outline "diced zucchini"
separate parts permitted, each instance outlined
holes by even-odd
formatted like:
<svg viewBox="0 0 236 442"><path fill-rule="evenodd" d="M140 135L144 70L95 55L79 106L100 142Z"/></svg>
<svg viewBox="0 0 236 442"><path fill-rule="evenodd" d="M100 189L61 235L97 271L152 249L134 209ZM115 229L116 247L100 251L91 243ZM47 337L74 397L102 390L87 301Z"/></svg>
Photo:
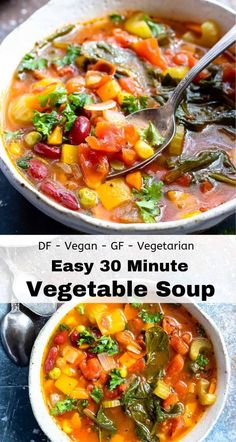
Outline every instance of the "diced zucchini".
<svg viewBox="0 0 236 442"><path fill-rule="evenodd" d="M154 389L154 394L164 400L167 399L171 392L171 390L170 386L165 383L162 379L158 379L155 390Z"/></svg>
<svg viewBox="0 0 236 442"><path fill-rule="evenodd" d="M176 132L168 148L169 152L169 154L173 156L177 156L181 155L183 148L184 141L185 129L183 125L178 125L176 129Z"/></svg>

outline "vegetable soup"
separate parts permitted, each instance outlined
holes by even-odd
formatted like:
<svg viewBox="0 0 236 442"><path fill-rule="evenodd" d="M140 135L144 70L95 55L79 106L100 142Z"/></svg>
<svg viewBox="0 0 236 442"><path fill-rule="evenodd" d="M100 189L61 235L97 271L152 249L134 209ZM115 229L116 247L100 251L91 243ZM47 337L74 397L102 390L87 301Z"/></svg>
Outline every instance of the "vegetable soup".
<svg viewBox="0 0 236 442"><path fill-rule="evenodd" d="M215 22L208 20L201 25L194 23L179 23L152 17L143 12L127 12L121 15L115 14L86 23L66 27L36 46L32 51L24 56L13 78L5 111L4 135L7 152L18 170L42 193L68 209L81 212L100 219L121 223L153 223L193 217L236 197L236 163L234 119L235 77L235 58L230 52L226 52L207 68L199 74L188 89L177 111L177 131L171 143L153 163L142 170L126 174L125 178L108 179L108 174L113 171L122 170L152 156L163 140L153 123L144 128L128 123L125 117L138 110L162 106L170 96L177 84L195 64L199 59L220 37L220 30Z"/></svg>
<svg viewBox="0 0 236 442"><path fill-rule="evenodd" d="M49 412L59 426L72 441L85 442L160 442L181 440L199 421L207 407L215 403L217 382L216 365L213 347L203 328L181 304L135 304L80 304L69 312L62 320L47 343L42 363L41 376L42 390Z"/></svg>

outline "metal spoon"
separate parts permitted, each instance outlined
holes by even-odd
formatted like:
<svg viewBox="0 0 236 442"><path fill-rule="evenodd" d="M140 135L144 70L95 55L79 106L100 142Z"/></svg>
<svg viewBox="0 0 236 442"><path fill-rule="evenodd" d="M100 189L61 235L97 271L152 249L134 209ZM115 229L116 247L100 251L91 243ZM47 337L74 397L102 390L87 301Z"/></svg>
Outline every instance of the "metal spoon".
<svg viewBox="0 0 236 442"><path fill-rule="evenodd" d="M3 346L6 352L12 360L12 361L18 365L24 366L28 365L31 351L35 338L35 329L33 321L24 313L19 309L19 304L12 299L11 306L11 310L3 319L1 323L1 337Z"/></svg>
<svg viewBox="0 0 236 442"><path fill-rule="evenodd" d="M198 62L188 73L182 81L177 86L172 95L164 106L156 109L147 109L133 113L126 118L127 121L140 127L144 127L148 125L149 122L152 122L163 137L165 141L162 145L158 147L153 156L131 167L119 171L113 172L108 175L108 178L112 178L121 176L127 173L144 167L153 162L160 153L171 141L176 131L175 112L182 98L184 92L189 85L196 76L198 74L216 58L236 41L236 25L234 25Z"/></svg>

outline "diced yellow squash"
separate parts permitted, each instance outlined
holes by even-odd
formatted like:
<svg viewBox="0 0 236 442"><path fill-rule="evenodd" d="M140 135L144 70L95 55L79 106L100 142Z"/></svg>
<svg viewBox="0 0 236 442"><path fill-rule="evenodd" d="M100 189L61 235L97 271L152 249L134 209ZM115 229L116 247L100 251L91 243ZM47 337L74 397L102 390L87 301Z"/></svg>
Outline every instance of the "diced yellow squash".
<svg viewBox="0 0 236 442"><path fill-rule="evenodd" d="M107 308L108 309L106 304L98 304L94 303L96 304L87 304L85 308L86 314L87 315L89 320L92 324L96 324L97 322L103 314L107 312Z"/></svg>
<svg viewBox="0 0 236 442"><path fill-rule="evenodd" d="M97 190L99 198L103 206L108 210L112 210L117 207L124 203L129 201L132 199L132 195L131 191L129 187L121 177L116 179L110 180L103 184L99 186Z"/></svg>
<svg viewBox="0 0 236 442"><path fill-rule="evenodd" d="M71 434L73 430L73 429L68 420L66 419L64 419L62 423L62 430L67 434Z"/></svg>
<svg viewBox="0 0 236 442"><path fill-rule="evenodd" d="M78 147L77 145L63 144L62 149L62 156L61 158L62 162L71 165L77 163L78 163Z"/></svg>
<svg viewBox="0 0 236 442"><path fill-rule="evenodd" d="M168 199L174 203L177 207L179 209L183 209L188 208L190 209L196 205L197 201L196 199L193 195L189 193L176 190L177 191L172 190L174 191L168 191L167 194Z"/></svg>
<svg viewBox="0 0 236 442"><path fill-rule="evenodd" d="M134 149L138 155L141 159L146 159L150 157L154 154L154 150L150 145L145 142L141 140L140 140L135 144Z"/></svg>
<svg viewBox="0 0 236 442"><path fill-rule="evenodd" d="M195 401L191 402L190 402L185 405L185 412L183 416L185 421L185 425L188 427L192 426L195 412L196 412L197 406L197 402Z"/></svg>
<svg viewBox="0 0 236 442"><path fill-rule="evenodd" d="M169 75L173 78L178 80L182 80L185 77L189 70L189 67L187 66L178 66L174 67L170 67L168 68L164 71L164 75L170 74Z"/></svg>
<svg viewBox="0 0 236 442"><path fill-rule="evenodd" d="M83 399L88 399L89 397L87 390L85 388L77 387L71 392L71 397L78 399L85 400Z"/></svg>
<svg viewBox="0 0 236 442"><path fill-rule="evenodd" d="M35 93L37 93L40 95L47 95L53 92L55 92L54 91L58 85L63 86L63 84L60 79L59 79L52 77L47 77L49 78L45 78L37 82L33 83L32 87L32 91Z"/></svg>
<svg viewBox="0 0 236 442"><path fill-rule="evenodd" d="M128 20L127 19L124 26L126 31L139 37L144 38L148 38L152 37L152 33L150 28L146 22L144 19L143 21L144 13L142 12L138 13L133 14Z"/></svg>
<svg viewBox="0 0 236 442"><path fill-rule="evenodd" d="M15 122L19 124L26 124L31 123L32 120L34 115L34 109L32 104L32 100L35 100L35 97L31 94L24 94L14 99L10 106L10 116L13 120Z"/></svg>
<svg viewBox="0 0 236 442"><path fill-rule="evenodd" d="M117 80L113 79L114 80L111 80L106 83L98 89L97 88L97 93L101 99L103 102L116 98L118 94L121 90L121 88Z"/></svg>
<svg viewBox="0 0 236 442"><path fill-rule="evenodd" d="M97 324L100 330L103 335L107 335L114 334L120 332L124 330L126 325L126 319L123 310L119 308L118 308L116 309L115 309L111 312L107 312L101 315L98 320Z"/></svg>
<svg viewBox="0 0 236 442"><path fill-rule="evenodd" d="M202 212L199 210L198 210L184 214L181 218L185 219L194 217L201 214Z"/></svg>
<svg viewBox="0 0 236 442"><path fill-rule="evenodd" d="M72 364L81 356L81 351L68 345L63 348L62 354L64 359L68 362Z"/></svg>
<svg viewBox="0 0 236 442"><path fill-rule="evenodd" d="M71 423L73 428L79 429L80 428L82 423L81 422L81 418L79 414L77 413L79 412L74 412L70 420Z"/></svg>
<svg viewBox="0 0 236 442"><path fill-rule="evenodd" d="M174 136L171 142L168 147L169 153L170 155L177 156L181 155L183 148L184 140L185 130L184 126L180 124L180 125L177 126L175 135Z"/></svg>
<svg viewBox="0 0 236 442"><path fill-rule="evenodd" d="M128 352L125 352L119 359L119 363L123 366L125 366L127 368L131 367L136 361L137 363L137 359L132 358Z"/></svg>
<svg viewBox="0 0 236 442"><path fill-rule="evenodd" d="M202 33L201 37L199 37L195 34L192 32L186 32L182 37L185 41L207 47L212 47L219 40L220 36L220 29L218 25L215 21L211 20L208 20L203 23L202 22L201 29Z"/></svg>
<svg viewBox="0 0 236 442"><path fill-rule="evenodd" d="M55 383L56 388L58 389L66 395L70 395L73 390L75 389L78 384L78 381L74 378L70 377L63 373L62 373L60 377Z"/></svg>
<svg viewBox="0 0 236 442"><path fill-rule="evenodd" d="M125 442L125 437L121 435L117 434L115 435L111 438L110 442Z"/></svg>
<svg viewBox="0 0 236 442"><path fill-rule="evenodd" d="M8 147L7 145L7 150L13 155L16 157L20 157L22 154L22 145L21 143L16 141L12 141L9 145Z"/></svg>
<svg viewBox="0 0 236 442"><path fill-rule="evenodd" d="M62 128L60 126L56 126L54 130L52 132L48 137L48 144L53 145L61 145L63 140L63 135Z"/></svg>
<svg viewBox="0 0 236 442"><path fill-rule="evenodd" d="M76 326L77 324L78 326L78 318L74 315L70 315L69 317L64 320L64 323L70 327L71 327L71 328Z"/></svg>

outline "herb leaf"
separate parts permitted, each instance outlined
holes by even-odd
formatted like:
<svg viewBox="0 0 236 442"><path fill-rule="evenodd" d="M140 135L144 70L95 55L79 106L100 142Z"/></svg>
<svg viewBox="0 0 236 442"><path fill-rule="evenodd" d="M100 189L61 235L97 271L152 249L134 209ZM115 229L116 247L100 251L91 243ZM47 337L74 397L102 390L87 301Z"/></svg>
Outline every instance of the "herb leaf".
<svg viewBox="0 0 236 442"><path fill-rule="evenodd" d="M156 146L161 145L164 141L164 139L159 132L152 122L149 122L149 123L148 127L142 130L141 133L141 138L150 145L152 146Z"/></svg>
<svg viewBox="0 0 236 442"><path fill-rule="evenodd" d="M123 111L127 114L131 114L139 110L145 109L147 106L147 97L145 96L136 97L130 94L130 95L125 96L122 102L121 107Z"/></svg>
<svg viewBox="0 0 236 442"><path fill-rule="evenodd" d="M72 65L75 61L76 58L81 55L81 46L79 45L70 45L67 47L67 51L65 56L61 59L57 59L55 62L55 63L57 66L62 67L68 65Z"/></svg>
<svg viewBox="0 0 236 442"><path fill-rule="evenodd" d="M53 129L59 122L59 116L57 112L55 111L50 112L52 113L41 113L37 111L34 111L33 123L38 132L39 132L45 137L49 135Z"/></svg>
<svg viewBox="0 0 236 442"><path fill-rule="evenodd" d="M14 141L18 139L23 135L23 131L22 130L12 131L14 132L10 131L6 131L8 130L4 131L4 138L6 142L7 143L11 143L9 142Z"/></svg>
<svg viewBox="0 0 236 442"><path fill-rule="evenodd" d="M66 132L70 131L77 117L77 115L75 114L73 109L70 104L67 104L66 108L63 111L63 115L66 119L66 121L65 128L64 126Z"/></svg>
<svg viewBox="0 0 236 442"><path fill-rule="evenodd" d="M112 356L117 353L118 353L119 350L117 342L110 336L101 336L97 341L97 342L95 346L91 351L94 353L106 353L111 356Z"/></svg>
<svg viewBox="0 0 236 442"><path fill-rule="evenodd" d="M19 73L21 73L25 71L44 70L47 66L48 65L48 61L46 59L42 58L37 58L35 53L29 53L25 55L20 64L18 70Z"/></svg>
<svg viewBox="0 0 236 442"><path fill-rule="evenodd" d="M156 223L156 218L160 213L160 208L157 206L162 196L162 192L163 182L159 181L159 182L154 181L151 177L144 177L143 187L140 192L133 191L135 196L136 196L137 200L135 201L137 206L140 208L140 212L144 222L147 223Z"/></svg>
<svg viewBox="0 0 236 442"><path fill-rule="evenodd" d="M90 104L93 102L92 98L89 94L76 92L72 94L70 94L68 98L70 103L75 109L79 108L83 108L86 104Z"/></svg>
<svg viewBox="0 0 236 442"><path fill-rule="evenodd" d="M69 331L70 329L70 328L67 324L61 323L59 326L60 331L65 331L65 330Z"/></svg>
<svg viewBox="0 0 236 442"><path fill-rule="evenodd" d="M102 400L103 396L103 392L101 388L95 386L92 391L91 390L90 397L97 403L98 403Z"/></svg>
<svg viewBox="0 0 236 442"><path fill-rule="evenodd" d="M158 323L162 320L163 316L164 315L160 312L151 313L144 309L142 309L138 315L143 321L143 322L148 323Z"/></svg>
<svg viewBox="0 0 236 442"><path fill-rule="evenodd" d="M197 361L192 362L190 365L191 370L195 373L197 373L199 371L205 371L205 369L209 362L209 359L204 356L203 354L199 354L196 360Z"/></svg>
<svg viewBox="0 0 236 442"><path fill-rule="evenodd" d="M124 22L124 17L121 15L117 13L114 13L109 15L109 19L115 24L118 24L122 22L123 20Z"/></svg>
<svg viewBox="0 0 236 442"><path fill-rule="evenodd" d="M94 344L94 343L96 340L96 338L94 334L92 333L87 329L86 329L79 333L79 340L77 341L77 345L80 346L84 344Z"/></svg>
<svg viewBox="0 0 236 442"><path fill-rule="evenodd" d="M32 158L32 156L26 156L19 158L16 162L17 166L21 168L22 169L27 170L29 167L29 162Z"/></svg>
<svg viewBox="0 0 236 442"><path fill-rule="evenodd" d="M58 85L53 92L47 95L39 95L39 100L41 107L46 107L47 105L51 107L58 106L67 102L67 93L66 89L61 86Z"/></svg>
<svg viewBox="0 0 236 442"><path fill-rule="evenodd" d="M54 416L62 415L63 414L70 411L77 409L78 405L78 401L77 399L73 399L69 397L65 397L67 398L63 400L59 400L50 411L50 413Z"/></svg>
<svg viewBox="0 0 236 442"><path fill-rule="evenodd" d="M125 382L125 379L121 377L120 370L118 369L113 369L110 373L110 378L108 382L108 387L111 392L113 390L117 387Z"/></svg>
<svg viewBox="0 0 236 442"><path fill-rule="evenodd" d="M84 315L85 311L85 308L83 304L79 304L76 308L77 312L78 311L80 315Z"/></svg>

